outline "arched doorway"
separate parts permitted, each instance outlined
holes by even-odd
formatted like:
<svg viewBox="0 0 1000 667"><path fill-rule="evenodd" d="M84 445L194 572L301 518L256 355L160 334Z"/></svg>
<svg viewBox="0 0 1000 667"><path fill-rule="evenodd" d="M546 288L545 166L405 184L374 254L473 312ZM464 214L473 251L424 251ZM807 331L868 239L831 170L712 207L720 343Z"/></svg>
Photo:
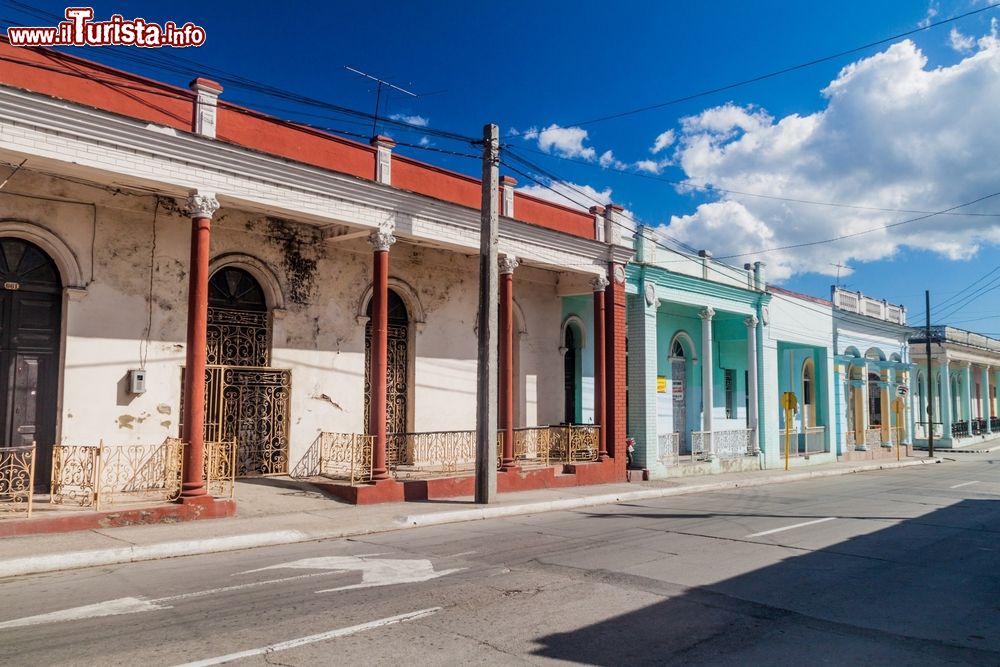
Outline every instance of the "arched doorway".
<svg viewBox="0 0 1000 667"><path fill-rule="evenodd" d="M810 358L805 361L802 368L801 379L802 413L802 424L803 430L810 427L816 426L815 402L814 361Z"/></svg>
<svg viewBox="0 0 1000 667"><path fill-rule="evenodd" d="M564 327L563 337L564 385L564 414L563 421L568 424L579 423L582 419L581 396L582 332L574 322L568 322Z"/></svg>
<svg viewBox="0 0 1000 667"><path fill-rule="evenodd" d="M687 387L686 372L687 360L683 346L680 341L675 339L670 352L673 425L674 432L678 434L680 451L686 451L687 437L687 414L686 405Z"/></svg>
<svg viewBox="0 0 1000 667"><path fill-rule="evenodd" d="M396 291L389 288L387 306L388 314L386 384L386 434L406 433L408 429L408 415L409 321L409 314L405 303ZM370 375L370 361L372 332L371 319L372 303L369 299L366 312L369 317L365 332L365 347L364 422L366 430L369 422L371 392Z"/></svg>
<svg viewBox="0 0 1000 667"><path fill-rule="evenodd" d="M209 278L209 306L208 310L205 439L209 443L237 439L237 475L286 474L288 467L288 437L291 370L270 368L271 344L269 311L264 292L257 280L247 271L237 266L223 266Z"/></svg>
<svg viewBox="0 0 1000 667"><path fill-rule="evenodd" d="M15 446L36 444L35 477L40 488L47 488L51 473L52 448L55 443L62 303L62 282L58 269L50 257L36 245L16 237L0 237L0 366L4 373L0 388L0 399L3 446Z"/></svg>

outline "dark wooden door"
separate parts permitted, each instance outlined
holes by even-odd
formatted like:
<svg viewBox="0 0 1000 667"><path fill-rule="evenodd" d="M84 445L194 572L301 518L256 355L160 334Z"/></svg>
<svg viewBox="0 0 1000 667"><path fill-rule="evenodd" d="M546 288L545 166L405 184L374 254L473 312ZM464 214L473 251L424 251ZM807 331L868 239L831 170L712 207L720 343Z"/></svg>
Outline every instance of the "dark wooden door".
<svg viewBox="0 0 1000 667"><path fill-rule="evenodd" d="M4 446L29 445L34 441L37 446L35 474L36 486L43 489L48 487L51 468L51 454L56 435L58 368L62 308L61 281L54 263L43 251L29 242L14 238L2 238L0 242L0 369L4 373L0 388L0 437Z"/></svg>

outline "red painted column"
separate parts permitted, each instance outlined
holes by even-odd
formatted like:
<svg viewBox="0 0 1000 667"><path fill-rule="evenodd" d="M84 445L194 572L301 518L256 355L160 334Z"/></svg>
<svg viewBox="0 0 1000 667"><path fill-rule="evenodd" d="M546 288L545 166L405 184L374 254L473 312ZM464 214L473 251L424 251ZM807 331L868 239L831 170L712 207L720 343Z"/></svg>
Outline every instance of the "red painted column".
<svg viewBox="0 0 1000 667"><path fill-rule="evenodd" d="M514 336L513 315L513 272L519 263L514 256L502 256L499 261L500 278L499 319L500 338L499 343L499 373L500 377L499 398L499 428L503 434L502 469L514 468L514 427L513 406L514 402L513 353Z"/></svg>
<svg viewBox="0 0 1000 667"><path fill-rule="evenodd" d="M613 278L606 290L606 367L607 435L606 444L610 456L614 458L619 476L623 478L626 464L625 445L627 426L626 395L626 335L626 302L624 266L612 263L609 267L609 273Z"/></svg>
<svg viewBox="0 0 1000 667"><path fill-rule="evenodd" d="M594 304L594 400L595 424L599 425L599 460L604 460L608 457L607 443L606 359L605 331L605 291L608 285L608 280L603 276L597 276L592 280Z"/></svg>
<svg viewBox="0 0 1000 667"><path fill-rule="evenodd" d="M371 232L370 241L374 249L373 258L373 268L371 322L372 333L369 360L370 396L368 433L375 436L372 461L372 480L382 480L389 479L386 458L387 347L388 319L388 286L389 248L396 241L391 232L379 230Z"/></svg>
<svg viewBox="0 0 1000 667"><path fill-rule="evenodd" d="M184 431L181 438L187 443L184 455L181 498L195 498L207 495L204 484L204 461L205 374L206 370L208 289L211 225L212 217L219 205L213 194L192 194L187 203L192 219L191 253L189 271L189 289L184 386Z"/></svg>

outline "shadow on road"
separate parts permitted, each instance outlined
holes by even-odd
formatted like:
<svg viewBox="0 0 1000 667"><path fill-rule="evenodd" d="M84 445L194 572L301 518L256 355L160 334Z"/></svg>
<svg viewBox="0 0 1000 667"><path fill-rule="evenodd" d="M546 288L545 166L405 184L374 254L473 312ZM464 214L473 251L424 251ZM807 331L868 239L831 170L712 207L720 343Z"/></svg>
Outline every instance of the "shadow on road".
<svg viewBox="0 0 1000 667"><path fill-rule="evenodd" d="M635 576L637 586L664 591L665 601L570 632L541 636L535 655L592 665L657 664L809 665L816 664L1000 664L1000 501L965 500L893 526L802 555L791 556L780 563L710 585L687 589L673 595L661 581Z"/></svg>

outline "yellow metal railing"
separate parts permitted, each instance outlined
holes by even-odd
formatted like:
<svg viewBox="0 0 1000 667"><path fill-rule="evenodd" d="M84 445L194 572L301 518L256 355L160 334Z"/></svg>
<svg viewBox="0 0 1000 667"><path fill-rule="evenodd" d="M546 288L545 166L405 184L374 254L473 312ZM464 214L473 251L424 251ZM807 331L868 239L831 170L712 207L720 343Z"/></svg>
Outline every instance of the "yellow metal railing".
<svg viewBox="0 0 1000 667"><path fill-rule="evenodd" d="M550 457L562 462L569 463L597 461L599 454L599 440L600 426L592 425L566 425L549 427L550 449Z"/></svg>
<svg viewBox="0 0 1000 667"><path fill-rule="evenodd" d="M81 506L92 506L96 509L127 499L131 500L170 501L178 498L181 490L184 444L178 439L170 438L160 445L144 445L140 444L109 446L102 442L98 445L54 445L50 502L54 504L75 504Z"/></svg>
<svg viewBox="0 0 1000 667"><path fill-rule="evenodd" d="M549 427L531 427L514 429L514 459L517 464L523 466L548 466L551 458L551 431ZM503 435L501 432L498 447L502 450Z"/></svg>
<svg viewBox="0 0 1000 667"><path fill-rule="evenodd" d="M224 497L233 498L235 493L235 482L237 463L237 454L238 448L236 440L218 442L205 442L204 447L204 473L206 488L210 495L220 498Z"/></svg>
<svg viewBox="0 0 1000 667"><path fill-rule="evenodd" d="M34 443L24 446L0 447L0 512L24 512L29 519L32 509L36 448Z"/></svg>
<svg viewBox="0 0 1000 667"><path fill-rule="evenodd" d="M359 434L322 432L319 437L319 474L331 477L348 479L351 485L371 481L372 476L372 459L374 436Z"/></svg>

